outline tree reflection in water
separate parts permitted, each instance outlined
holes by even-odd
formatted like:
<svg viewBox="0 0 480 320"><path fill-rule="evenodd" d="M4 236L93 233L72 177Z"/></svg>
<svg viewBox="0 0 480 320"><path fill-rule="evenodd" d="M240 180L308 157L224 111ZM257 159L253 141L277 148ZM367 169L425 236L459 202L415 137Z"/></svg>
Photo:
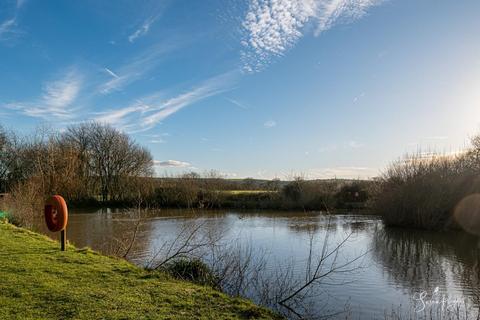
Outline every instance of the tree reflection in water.
<svg viewBox="0 0 480 320"><path fill-rule="evenodd" d="M468 318L476 318L471 314L478 315L480 296L479 241L477 237L461 232L439 232L394 228L383 228L374 233L372 240L372 255L375 260L382 265L390 281L404 290L411 296L416 305L413 309L420 309L424 306L422 302L427 302L426 308L434 309L449 306L450 310L456 307L456 311L464 315L455 318L466 319L468 313ZM423 297L420 301L420 296L423 292ZM435 301L429 305L429 301Z"/></svg>

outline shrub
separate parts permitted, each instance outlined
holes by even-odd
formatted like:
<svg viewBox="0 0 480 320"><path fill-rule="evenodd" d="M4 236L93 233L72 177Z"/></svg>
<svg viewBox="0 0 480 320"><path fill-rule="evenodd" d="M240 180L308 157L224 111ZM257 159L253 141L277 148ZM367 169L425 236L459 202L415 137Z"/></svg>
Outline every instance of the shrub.
<svg viewBox="0 0 480 320"><path fill-rule="evenodd" d="M18 184L14 187L9 195L4 199L3 204L4 209L8 212L8 219L11 223L21 227L32 228L36 219L41 218L43 213L43 203L44 201L41 187L35 179L32 179Z"/></svg>
<svg viewBox="0 0 480 320"><path fill-rule="evenodd" d="M165 271L170 274L174 277L179 279L193 282L198 284L211 286L212 287L217 287L217 282L216 277L210 268L203 262L199 259L194 258L190 259L185 258L181 258L173 261L169 263L165 266Z"/></svg>
<svg viewBox="0 0 480 320"><path fill-rule="evenodd" d="M453 214L456 206L467 195L480 191L480 181L478 176L477 163L472 157L471 151L463 154L452 156L433 155L424 158L419 154L396 162L391 165L378 181L377 188L373 202L373 208L375 212L382 215L386 226L404 226L431 229L457 228L458 224L454 221Z"/></svg>
<svg viewBox="0 0 480 320"><path fill-rule="evenodd" d="M340 209L352 209L363 208L369 199L369 195L368 188L370 184L365 182L359 181L355 181L350 183L343 185L335 195L335 208Z"/></svg>
<svg viewBox="0 0 480 320"><path fill-rule="evenodd" d="M334 198L339 186L338 181L307 181L300 177L297 177L282 188L283 202L284 209L320 210L323 210L329 208L335 208L335 203Z"/></svg>

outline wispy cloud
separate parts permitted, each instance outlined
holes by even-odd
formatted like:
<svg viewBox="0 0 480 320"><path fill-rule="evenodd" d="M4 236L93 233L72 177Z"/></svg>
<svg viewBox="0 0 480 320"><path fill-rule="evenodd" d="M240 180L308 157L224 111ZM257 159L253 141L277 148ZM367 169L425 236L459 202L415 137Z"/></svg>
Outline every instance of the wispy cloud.
<svg viewBox="0 0 480 320"><path fill-rule="evenodd" d="M26 0L17 0L16 3L16 5L17 9L22 7L26 2Z"/></svg>
<svg viewBox="0 0 480 320"><path fill-rule="evenodd" d="M226 97L225 99L229 102L238 107L242 109L247 109L249 108L242 103L234 99L228 98Z"/></svg>
<svg viewBox="0 0 480 320"><path fill-rule="evenodd" d="M188 162L175 160L166 160L164 161L154 160L154 165L161 167L178 168L185 168L193 166Z"/></svg>
<svg viewBox="0 0 480 320"><path fill-rule="evenodd" d="M315 24L314 35L316 36L329 29L336 24L350 22L363 16L369 8L381 2L381 0L250 0L247 12L243 21L244 37L242 41L243 48L241 56L245 72L252 72L260 71L276 57L281 56L299 40L303 35L304 28L307 23Z"/></svg>
<svg viewBox="0 0 480 320"><path fill-rule="evenodd" d="M32 102L15 102L9 103L5 106L11 109L18 110L24 114L31 117L38 117L47 119L56 118L66 119L72 117L73 111L72 106L78 96L82 83L82 78L74 68L71 68L62 74L58 79L51 81L45 83L43 87L41 97Z"/></svg>
<svg viewBox="0 0 480 320"><path fill-rule="evenodd" d="M9 39L12 35L16 33L14 29L14 28L16 25L16 18L11 18L4 21L4 22L0 24L0 40L5 40Z"/></svg>
<svg viewBox="0 0 480 320"><path fill-rule="evenodd" d="M199 85L174 97L165 98L163 92L158 92L148 96L138 99L132 104L124 108L106 111L94 114L94 119L98 121L110 123L130 133L145 131L151 129L160 122L186 107L200 101L223 92L230 89L236 78L237 72L233 71L210 78Z"/></svg>
<svg viewBox="0 0 480 320"><path fill-rule="evenodd" d="M267 120L269 121L264 122L263 126L266 128L272 128L276 126L277 125L276 121L272 120Z"/></svg>
<svg viewBox="0 0 480 320"><path fill-rule="evenodd" d="M352 141L349 141L347 145L348 145L349 149L350 148L356 149L364 147L364 144L363 144L359 142L354 140L350 140Z"/></svg>
<svg viewBox="0 0 480 320"><path fill-rule="evenodd" d="M12 10L13 12L10 18L7 19L2 22L0 22L0 41L4 41L9 40L21 33L18 29L17 27L18 21L18 14L21 7L25 4L26 0L18 0L16 1L16 5Z"/></svg>
<svg viewBox="0 0 480 320"><path fill-rule="evenodd" d="M151 107L151 113L142 119L143 125L147 127L152 126L163 120L187 106L204 99L218 94L229 89L231 78L231 74L225 74L220 76L212 78L200 85L185 93L179 95L164 102Z"/></svg>
<svg viewBox="0 0 480 320"><path fill-rule="evenodd" d="M111 70L109 68L105 67L104 70L107 74L111 75L113 78L117 78L118 80L119 76Z"/></svg>
<svg viewBox="0 0 480 320"><path fill-rule="evenodd" d="M307 178L312 179L330 179L334 178L351 179L367 179L375 177L379 175L379 170L374 168L364 167L357 167L354 166L350 167L340 167L324 168L320 168L310 169L307 174Z"/></svg>
<svg viewBox="0 0 480 320"><path fill-rule="evenodd" d="M129 42L133 43L136 39L147 34L149 31L152 24L157 20L158 16L152 16L154 17L150 17L143 22L141 26L132 33L128 38Z"/></svg>
<svg viewBox="0 0 480 320"><path fill-rule="evenodd" d="M111 78L99 86L98 91L104 94L108 94L114 91L120 90L130 84L140 79L157 67L165 55L177 48L177 45L163 44L161 45L153 46L135 57L129 60L129 62L124 65L118 67L114 73L111 68L104 67L103 70L104 71L111 76Z"/></svg>
<svg viewBox="0 0 480 320"><path fill-rule="evenodd" d="M361 92L359 95L354 97L353 99L353 103L357 103L358 101L364 97L365 97L365 92Z"/></svg>
<svg viewBox="0 0 480 320"><path fill-rule="evenodd" d="M148 110L148 106L147 106L140 102L136 102L136 103L132 105L125 108L109 110L102 112L98 112L94 118L94 120L99 122L106 123L117 126L118 127L122 127L127 126L130 121L128 120L136 120L134 119L128 119L132 114L140 112L141 113Z"/></svg>
<svg viewBox="0 0 480 320"><path fill-rule="evenodd" d="M151 143L157 144L166 143L165 137L169 137L171 135L168 133L162 133L160 134L144 134L143 136L147 137L151 140L148 141Z"/></svg>

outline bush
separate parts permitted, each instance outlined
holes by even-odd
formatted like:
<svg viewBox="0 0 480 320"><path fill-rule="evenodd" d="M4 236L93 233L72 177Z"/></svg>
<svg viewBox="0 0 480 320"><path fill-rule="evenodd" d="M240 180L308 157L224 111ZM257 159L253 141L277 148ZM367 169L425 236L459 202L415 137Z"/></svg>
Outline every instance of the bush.
<svg viewBox="0 0 480 320"><path fill-rule="evenodd" d="M397 226L416 227L428 229L446 229L459 227L454 218L454 211L459 202L467 196L480 191L480 184L478 163L473 156L475 148L464 154L453 156L443 156L437 155L426 157L419 155L408 157L392 164L379 180L373 201L373 208L375 212L383 216L383 220L387 226Z"/></svg>
<svg viewBox="0 0 480 320"><path fill-rule="evenodd" d="M174 277L178 279L184 280L192 282L203 285L206 285L217 288L217 279L212 271L205 263L198 259L194 258L190 259L182 258L173 261L169 263L165 266L165 271Z"/></svg>
<svg viewBox="0 0 480 320"><path fill-rule="evenodd" d="M5 198L2 205L4 210L8 212L8 219L10 223L21 227L32 228L36 219L41 219L43 212L43 204L44 200L41 188L35 179L32 179L18 184L13 188L11 193L7 196Z"/></svg>
<svg viewBox="0 0 480 320"><path fill-rule="evenodd" d="M364 208L369 198L368 186L371 184L360 181L355 181L355 182L344 184L340 189L335 195L335 208L340 209L353 209Z"/></svg>
<svg viewBox="0 0 480 320"><path fill-rule="evenodd" d="M284 209L320 210L335 208L335 202L334 198L339 186L338 181L308 181L298 177L286 185L282 188L283 203Z"/></svg>

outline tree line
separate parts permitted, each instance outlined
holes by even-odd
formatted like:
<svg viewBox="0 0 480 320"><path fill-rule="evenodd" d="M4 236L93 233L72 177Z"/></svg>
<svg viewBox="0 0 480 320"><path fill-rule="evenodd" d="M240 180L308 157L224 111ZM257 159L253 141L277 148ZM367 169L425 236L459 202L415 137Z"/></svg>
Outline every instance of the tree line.
<svg viewBox="0 0 480 320"><path fill-rule="evenodd" d="M41 195L46 195L58 193L75 202L96 201L118 201L134 198L141 189L139 178L145 178L153 176L153 159L151 153L145 148L136 143L130 136L108 125L94 122L89 122L70 126L62 132L54 132L45 128L37 129L32 135L22 136L0 127L0 190L5 193L11 192L31 186Z"/></svg>
<svg viewBox="0 0 480 320"><path fill-rule="evenodd" d="M188 172L176 177L165 177L159 178L154 176L154 162L150 151L136 142L128 135L109 125L95 122L87 122L70 126L60 132L45 128L39 128L29 135L21 135L0 126L0 193L9 194L0 206L20 218L19 224L26 224L39 214L45 198L53 194L61 194L71 206L120 206L127 207L136 206L186 208L234 208L257 209L302 210L319 210L341 208L363 208L367 200L370 182L366 181L347 182L341 181L308 181L300 177L293 178L292 181L244 179L226 179L216 171L208 171L201 175L194 172Z"/></svg>

